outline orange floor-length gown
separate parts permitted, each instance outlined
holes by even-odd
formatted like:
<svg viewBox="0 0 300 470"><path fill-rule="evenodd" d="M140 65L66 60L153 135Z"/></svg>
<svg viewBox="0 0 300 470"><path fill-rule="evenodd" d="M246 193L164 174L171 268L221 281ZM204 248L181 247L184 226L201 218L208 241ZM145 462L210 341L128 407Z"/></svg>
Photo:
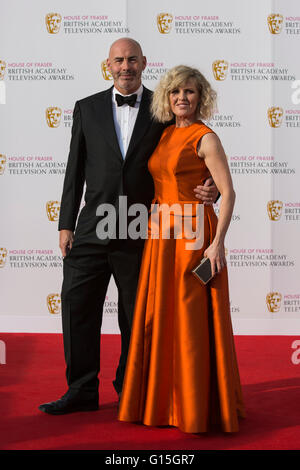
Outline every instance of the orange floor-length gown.
<svg viewBox="0 0 300 470"><path fill-rule="evenodd" d="M122 421L139 422L152 426L175 426L185 432L198 433L218 429L228 432L236 432L239 428L238 418L245 416L230 315L227 269L223 269L208 285L204 286L192 275L192 270L202 258L205 250L213 241L216 229L217 219L212 206L204 206L204 244L200 250L186 250L187 239L172 238L166 239L160 235L158 239L150 237L150 221L148 238L145 244L136 301L130 347L118 418ZM173 124L165 130L157 147L149 161L149 168L155 184L155 202L159 204L192 204L194 209L200 202L195 197L193 189L207 179L209 172L204 161L197 154L197 145L203 135L212 131L200 121L184 128L176 128Z"/></svg>

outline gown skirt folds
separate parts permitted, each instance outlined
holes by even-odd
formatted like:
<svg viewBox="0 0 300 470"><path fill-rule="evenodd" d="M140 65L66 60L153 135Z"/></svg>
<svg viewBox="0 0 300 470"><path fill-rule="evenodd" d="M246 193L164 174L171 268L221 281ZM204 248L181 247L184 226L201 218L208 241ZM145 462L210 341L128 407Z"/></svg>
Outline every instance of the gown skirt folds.
<svg viewBox="0 0 300 470"><path fill-rule="evenodd" d="M217 219L212 206L204 206L204 242L200 249L187 249L187 243L194 243L190 238L172 236L176 219L176 211L170 213L170 239L163 235L161 211L159 215L158 236L153 237L152 217L149 217L148 238L145 244L137 293L129 353L118 418L122 421L143 423L152 426L175 426L187 433L199 433L217 429L227 432L237 432L239 428L238 418L245 415L230 314L227 268L222 269L205 287L193 275L191 271L201 261L204 252L214 239L217 223ZM204 161L197 154L197 145L202 136L212 131L201 122L197 122L186 128L177 128L173 125L166 128L157 147L149 160L148 166L154 180L155 194L152 209L165 203L170 206L175 203L177 208L187 204L193 209L191 214L193 231L195 230L197 204L201 203L195 197L193 188L202 183L210 176Z"/></svg>

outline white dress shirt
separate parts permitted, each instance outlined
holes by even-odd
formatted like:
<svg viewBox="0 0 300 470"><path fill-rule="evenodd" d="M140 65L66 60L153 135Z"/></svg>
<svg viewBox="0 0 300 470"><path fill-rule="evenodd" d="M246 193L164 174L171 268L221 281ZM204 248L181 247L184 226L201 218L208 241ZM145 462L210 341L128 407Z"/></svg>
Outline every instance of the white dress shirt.
<svg viewBox="0 0 300 470"><path fill-rule="evenodd" d="M115 94L122 94L114 87L112 91L112 103L114 123L119 145L123 158L125 158L128 148L137 116L138 113L143 91L143 86L141 85L139 89L133 94L137 94L137 99L134 107L132 107L127 104L120 106L117 105Z"/></svg>

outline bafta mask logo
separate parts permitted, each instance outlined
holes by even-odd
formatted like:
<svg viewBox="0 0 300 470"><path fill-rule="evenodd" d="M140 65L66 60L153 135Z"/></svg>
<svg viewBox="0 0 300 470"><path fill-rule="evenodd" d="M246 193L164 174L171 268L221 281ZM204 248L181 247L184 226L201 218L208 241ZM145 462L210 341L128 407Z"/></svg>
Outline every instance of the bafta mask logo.
<svg viewBox="0 0 300 470"><path fill-rule="evenodd" d="M50 128L58 128L60 124L61 117L62 111L59 107L48 107L46 110L46 119L47 123Z"/></svg>
<svg viewBox="0 0 300 470"><path fill-rule="evenodd" d="M46 204L46 210L49 221L55 222L58 221L59 217L60 206L60 202L58 201L48 201Z"/></svg>
<svg viewBox="0 0 300 470"><path fill-rule="evenodd" d="M102 75L105 81L106 80L112 80L113 78L107 66L107 65L106 61L102 61L101 66Z"/></svg>
<svg viewBox="0 0 300 470"><path fill-rule="evenodd" d="M228 70L228 62L224 60L217 60L215 61L214 61L212 66L213 70L214 78L219 81L222 81L226 79Z"/></svg>
<svg viewBox="0 0 300 470"><path fill-rule="evenodd" d="M5 248L0 248L0 268L3 268L5 266L7 255L7 249Z"/></svg>
<svg viewBox="0 0 300 470"><path fill-rule="evenodd" d="M60 295L56 293L52 293L47 296L47 303L48 309L50 314L60 314L61 312L61 300Z"/></svg>
<svg viewBox="0 0 300 470"><path fill-rule="evenodd" d="M272 200L268 202L267 207L268 213L270 220L274 221L278 221L281 218L282 212L283 203L281 201L277 200Z"/></svg>
<svg viewBox="0 0 300 470"><path fill-rule="evenodd" d="M169 13L161 13L157 15L157 25L158 29L161 34L166 34L170 33L172 26L173 19L173 15Z"/></svg>
<svg viewBox="0 0 300 470"><path fill-rule="evenodd" d="M0 80L3 80L5 75L6 63L5 61L0 60Z"/></svg>
<svg viewBox="0 0 300 470"><path fill-rule="evenodd" d="M0 175L3 175L5 170L6 160L6 156L1 154L0 155Z"/></svg>
<svg viewBox="0 0 300 470"><path fill-rule="evenodd" d="M277 312L280 310L281 304L282 295L278 292L270 292L266 297L266 301L269 312L274 313L272 312Z"/></svg>
<svg viewBox="0 0 300 470"><path fill-rule="evenodd" d="M280 34L282 30L283 22L283 15L279 14L270 14L267 19L268 23L269 30L271 34Z"/></svg>
<svg viewBox="0 0 300 470"><path fill-rule="evenodd" d="M269 125L273 128L278 128L281 126L283 117L283 109L279 107L272 107L268 109L268 115Z"/></svg>
<svg viewBox="0 0 300 470"><path fill-rule="evenodd" d="M61 16L59 13L48 13L45 18L47 30L49 34L56 34L59 32L61 24L62 17Z"/></svg>

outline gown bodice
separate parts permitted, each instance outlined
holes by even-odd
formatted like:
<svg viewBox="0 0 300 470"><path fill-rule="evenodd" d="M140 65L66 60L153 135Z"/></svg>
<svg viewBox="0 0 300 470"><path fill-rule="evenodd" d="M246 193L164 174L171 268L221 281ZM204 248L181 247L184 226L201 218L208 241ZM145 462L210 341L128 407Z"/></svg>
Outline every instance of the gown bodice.
<svg viewBox="0 0 300 470"><path fill-rule="evenodd" d="M178 128L173 125L166 128L162 135L159 143L149 160L148 165L149 170L153 178L155 189L155 199L161 202L188 201L192 201L199 202L193 190L198 185L203 185L205 181L211 174L205 164L204 159L200 158L197 153L197 147L200 140L205 134L213 131L200 121L198 121L187 127Z"/></svg>

